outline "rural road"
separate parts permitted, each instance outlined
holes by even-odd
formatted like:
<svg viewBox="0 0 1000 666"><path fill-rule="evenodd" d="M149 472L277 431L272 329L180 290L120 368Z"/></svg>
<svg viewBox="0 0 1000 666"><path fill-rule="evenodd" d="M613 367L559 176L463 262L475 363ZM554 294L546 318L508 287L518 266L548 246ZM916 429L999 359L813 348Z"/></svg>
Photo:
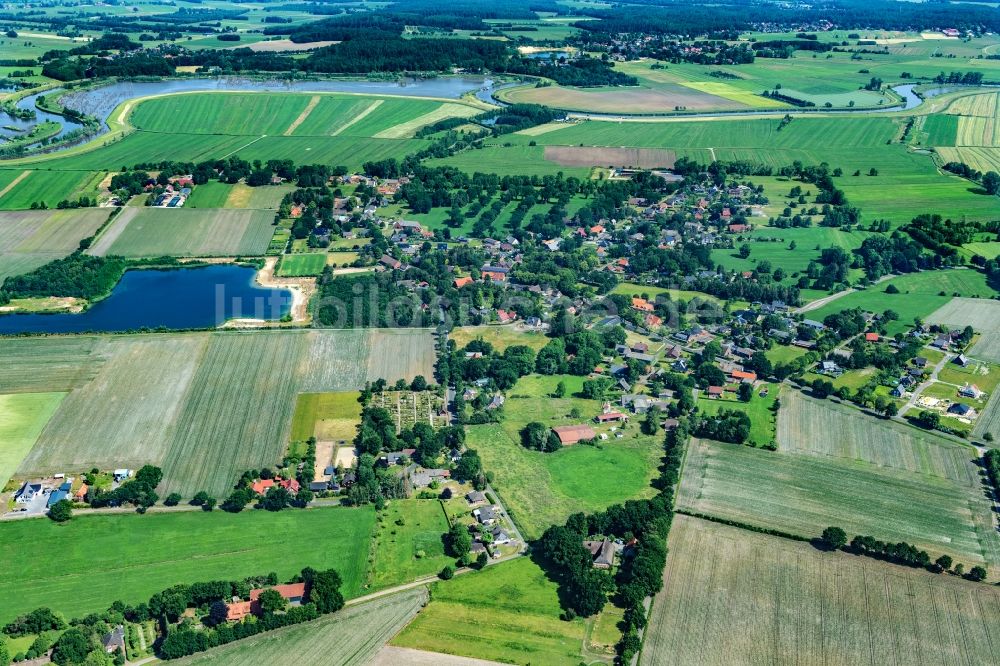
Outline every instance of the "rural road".
<svg viewBox="0 0 1000 666"><path fill-rule="evenodd" d="M939 373L954 356L946 352L941 361L935 365L929 376L928 380L922 383L913 391L909 400L899 411L896 416L902 420L905 413L915 406L923 391L932 384L936 380Z"/></svg>

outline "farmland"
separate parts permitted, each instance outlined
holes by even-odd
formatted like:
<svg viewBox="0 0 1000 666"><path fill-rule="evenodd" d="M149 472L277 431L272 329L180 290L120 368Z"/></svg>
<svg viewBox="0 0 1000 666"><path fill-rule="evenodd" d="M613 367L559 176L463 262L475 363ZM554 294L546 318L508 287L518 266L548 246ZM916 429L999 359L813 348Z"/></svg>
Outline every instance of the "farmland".
<svg viewBox="0 0 1000 666"><path fill-rule="evenodd" d="M864 461L763 450L702 440L693 442L689 448L678 495L678 508L813 538L829 525L840 525L850 534L868 534L884 540L909 542L936 554L946 553L967 564L1000 564L1000 539L992 526L989 504L980 485L907 470L894 469ZM970 464L975 454L969 449Z"/></svg>
<svg viewBox="0 0 1000 666"><path fill-rule="evenodd" d="M112 225L107 228L89 252L97 256L116 255L131 257L166 256L190 256L207 257L216 256L263 255L267 250L273 231L273 214L265 210L129 208L124 209Z"/></svg>
<svg viewBox="0 0 1000 666"><path fill-rule="evenodd" d="M646 665L677 663L679 655L697 655L700 664L767 663L788 660L805 664L992 663L995 653L993 646L1000 637L1000 594L994 588L846 554L821 552L806 544L754 533L678 515L671 531L664 589L655 600L640 663Z"/></svg>
<svg viewBox="0 0 1000 666"><path fill-rule="evenodd" d="M16 169L12 171L0 171L0 209L5 210L27 209L34 203L44 203L50 208L55 208L62 199L74 199L83 194L93 195L97 193L81 189L93 181L93 175L89 173Z"/></svg>
<svg viewBox="0 0 1000 666"><path fill-rule="evenodd" d="M293 663L327 663L334 655L339 666L362 666L368 664L382 646L419 612L428 599L426 588L417 588L352 606L314 621L266 633L175 662L180 666L241 666L249 662L255 662L289 666Z"/></svg>
<svg viewBox="0 0 1000 666"><path fill-rule="evenodd" d="M551 453L526 450L521 444L519 432L528 422L537 421L553 426L587 422L600 410L600 402L572 396L580 391L583 378L568 376L529 376L521 379L508 395L504 409L507 416L502 424L468 427L467 447L478 450L486 469L493 471L495 478L493 486L528 539L537 538L547 526L564 521L573 512L598 510L623 501L652 495L650 484L662 453L660 437L639 435L637 425L630 425L623 439L610 438L593 446L576 445ZM560 379L566 383L567 398L550 397ZM575 406L582 416L572 420L568 415Z"/></svg>
<svg viewBox="0 0 1000 666"><path fill-rule="evenodd" d="M35 393L33 394L16 394L0 395L0 492L6 485L8 480L14 473L24 457L34 444L43 427L55 411L65 394L61 393Z"/></svg>
<svg viewBox="0 0 1000 666"><path fill-rule="evenodd" d="M535 663L575 666L581 662L580 652L585 628L581 618L566 622L559 619L560 608L556 586L537 565L527 557L489 567L482 572L436 583L432 588L432 601L390 644L462 656L522 664Z"/></svg>
<svg viewBox="0 0 1000 666"><path fill-rule="evenodd" d="M281 512L249 511L240 514L185 512L78 517L63 526L44 520L5 521L0 527L0 553L7 573L0 582L0 621L6 622L18 614L44 605L74 617L101 610L118 600L133 604L146 601L150 595L174 584L206 580L230 579L276 572L283 580L298 573L303 567L336 568L344 579L344 596L358 596L365 572L365 555L374 525L375 511L369 508L330 508ZM323 537L304 539L292 550L276 534L311 534ZM37 552L60 552L58 572L54 574L51 561L37 557ZM24 543L34 543L39 550L22 548Z"/></svg>
<svg viewBox="0 0 1000 666"><path fill-rule="evenodd" d="M49 261L64 257L77 249L80 240L93 235L108 218L109 212L105 209L85 209L81 210L0 212L0 283L9 276L26 273Z"/></svg>
<svg viewBox="0 0 1000 666"><path fill-rule="evenodd" d="M1000 362L1000 304L992 300L965 298L955 298L940 307L927 318L928 322L959 328L969 325L982 334L970 351L970 355L977 359L995 362Z"/></svg>
<svg viewBox="0 0 1000 666"><path fill-rule="evenodd" d="M0 348L11 361L0 375L0 392L71 391L20 467L20 474L47 473L154 463L164 467L166 492L176 491L187 497L202 489L223 496L243 470L274 464L280 459L291 432L297 392L355 390L378 377L412 379L412 374L398 374L419 366L429 375L433 344L423 331L383 334L377 331L276 331L272 332L57 338L1 341ZM384 367L388 349L411 349L411 366L397 369Z"/></svg>

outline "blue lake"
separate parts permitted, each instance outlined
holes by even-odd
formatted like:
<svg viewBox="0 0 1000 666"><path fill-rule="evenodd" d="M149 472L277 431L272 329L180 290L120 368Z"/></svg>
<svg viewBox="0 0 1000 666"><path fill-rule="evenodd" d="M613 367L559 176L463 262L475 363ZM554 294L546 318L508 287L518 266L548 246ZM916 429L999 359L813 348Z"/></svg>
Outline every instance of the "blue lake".
<svg viewBox="0 0 1000 666"><path fill-rule="evenodd" d="M182 329L214 327L236 317L278 320L290 311L292 298L288 290L259 287L254 281L256 269L232 265L213 265L205 267L170 270L128 270L108 297L96 303L84 313L32 314L15 314L0 316L0 334L42 333L118 332L144 328Z"/></svg>

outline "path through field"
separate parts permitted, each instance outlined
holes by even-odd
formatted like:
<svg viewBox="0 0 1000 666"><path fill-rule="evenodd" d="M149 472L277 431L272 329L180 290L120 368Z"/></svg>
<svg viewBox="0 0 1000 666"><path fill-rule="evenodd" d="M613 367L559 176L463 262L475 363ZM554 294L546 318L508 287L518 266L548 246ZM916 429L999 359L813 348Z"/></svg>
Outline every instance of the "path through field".
<svg viewBox="0 0 1000 666"><path fill-rule="evenodd" d="M284 136L290 136L298 126L302 124L320 102L321 97L317 95L316 96L312 96L307 106L298 117L294 119L287 129L283 133Z"/></svg>

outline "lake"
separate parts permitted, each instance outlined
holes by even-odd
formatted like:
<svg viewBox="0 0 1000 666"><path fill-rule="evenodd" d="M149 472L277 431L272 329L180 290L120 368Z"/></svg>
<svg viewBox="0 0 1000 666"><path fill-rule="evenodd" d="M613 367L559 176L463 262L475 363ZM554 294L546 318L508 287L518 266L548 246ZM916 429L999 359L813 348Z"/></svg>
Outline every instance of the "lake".
<svg viewBox="0 0 1000 666"><path fill-rule="evenodd" d="M255 268L234 265L213 265L204 267L169 270L128 270L108 297L96 303L84 313L28 314L13 314L0 316L0 334L45 333L117 332L146 328L187 329L216 327L229 319L239 317L278 320L290 311L292 298L287 290L261 287L254 282Z"/></svg>

